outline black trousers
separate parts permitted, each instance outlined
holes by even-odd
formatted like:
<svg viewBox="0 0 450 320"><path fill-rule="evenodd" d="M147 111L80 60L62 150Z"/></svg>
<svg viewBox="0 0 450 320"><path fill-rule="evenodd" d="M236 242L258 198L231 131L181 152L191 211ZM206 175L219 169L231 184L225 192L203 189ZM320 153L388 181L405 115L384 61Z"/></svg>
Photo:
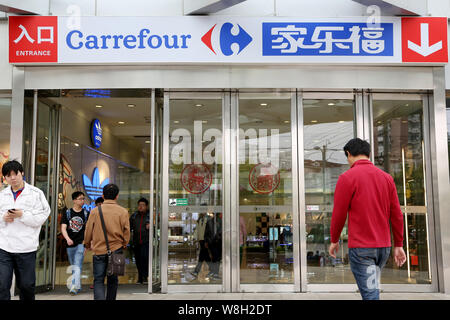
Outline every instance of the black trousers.
<svg viewBox="0 0 450 320"><path fill-rule="evenodd" d="M195 271L198 274L201 270L201 269L203 262L206 262L211 270L211 261L209 251L205 246L205 241L203 240L199 240L200 249L199 254L198 262L196 266Z"/></svg>
<svg viewBox="0 0 450 320"><path fill-rule="evenodd" d="M35 284L36 278L35 271L36 251L28 253L10 253L1 249L0 250L0 300L10 300L11 298L10 291L12 283L13 272L15 273L17 285L20 291L19 296L21 300L35 300Z"/></svg>
<svg viewBox="0 0 450 320"><path fill-rule="evenodd" d="M134 245L133 250L138 271L138 282L142 282L147 281L148 276L149 264L149 243L142 243L144 244L140 244Z"/></svg>

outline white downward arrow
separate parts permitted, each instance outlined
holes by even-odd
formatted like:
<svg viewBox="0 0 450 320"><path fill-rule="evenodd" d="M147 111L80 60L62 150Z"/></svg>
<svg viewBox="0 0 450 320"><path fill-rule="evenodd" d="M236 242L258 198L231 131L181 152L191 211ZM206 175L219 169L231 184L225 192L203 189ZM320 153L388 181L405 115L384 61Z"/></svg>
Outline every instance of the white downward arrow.
<svg viewBox="0 0 450 320"><path fill-rule="evenodd" d="M440 41L431 46L429 44L429 24L427 23L422 23L420 24L421 28L421 44L420 46L408 40L408 48L412 50L425 57L434 53L442 49L442 41Z"/></svg>

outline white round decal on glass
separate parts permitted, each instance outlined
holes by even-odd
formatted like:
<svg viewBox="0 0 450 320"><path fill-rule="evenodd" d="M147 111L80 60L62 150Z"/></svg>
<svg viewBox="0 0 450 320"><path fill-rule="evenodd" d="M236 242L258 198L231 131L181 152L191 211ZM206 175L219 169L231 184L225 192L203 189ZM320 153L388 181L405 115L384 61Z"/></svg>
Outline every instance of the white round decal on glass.
<svg viewBox="0 0 450 320"><path fill-rule="evenodd" d="M98 119L94 119L91 123L91 138L93 145L97 148L99 148L101 146L102 140L102 129L100 121Z"/></svg>

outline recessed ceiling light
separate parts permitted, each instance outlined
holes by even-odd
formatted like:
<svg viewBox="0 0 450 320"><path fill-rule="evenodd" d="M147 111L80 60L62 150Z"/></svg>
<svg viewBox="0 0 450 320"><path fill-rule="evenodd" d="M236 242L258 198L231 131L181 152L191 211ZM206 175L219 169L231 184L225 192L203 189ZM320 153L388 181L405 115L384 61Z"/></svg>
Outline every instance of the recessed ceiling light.
<svg viewBox="0 0 450 320"><path fill-rule="evenodd" d="M201 104L197 104L194 106L199 107L203 107L205 105Z"/></svg>
<svg viewBox="0 0 450 320"><path fill-rule="evenodd" d="M79 144L78 143L74 143L75 146L78 147L79 147Z"/></svg>
<svg viewBox="0 0 450 320"><path fill-rule="evenodd" d="M146 144L150 144L150 141L148 140L145 141Z"/></svg>
<svg viewBox="0 0 450 320"><path fill-rule="evenodd" d="M311 123L317 123L319 121L315 120L311 120Z"/></svg>
<svg viewBox="0 0 450 320"><path fill-rule="evenodd" d="M98 108L102 108L104 106L100 105L96 105L95 107Z"/></svg>
<svg viewBox="0 0 450 320"><path fill-rule="evenodd" d="M203 120L202 123L206 124L208 121L207 120Z"/></svg>
<svg viewBox="0 0 450 320"><path fill-rule="evenodd" d="M409 106L408 102L406 105L405 103L405 106Z"/></svg>
<svg viewBox="0 0 450 320"><path fill-rule="evenodd" d="M269 105L266 103L261 103L260 106L261 106L265 107Z"/></svg>
<svg viewBox="0 0 450 320"><path fill-rule="evenodd" d="M285 121L283 122L287 124L291 122L289 120L285 120Z"/></svg>
<svg viewBox="0 0 450 320"><path fill-rule="evenodd" d="M133 108L137 105L133 104L128 104L126 105L130 108Z"/></svg>
<svg viewBox="0 0 450 320"><path fill-rule="evenodd" d="M328 103L329 106L334 106L336 104L334 103Z"/></svg>
<svg viewBox="0 0 450 320"><path fill-rule="evenodd" d="M340 123L344 123L346 121L340 120L342 121L337 121Z"/></svg>
<svg viewBox="0 0 450 320"><path fill-rule="evenodd" d="M180 122L178 120L174 120L173 123L178 124Z"/></svg>
<svg viewBox="0 0 450 320"><path fill-rule="evenodd" d="M408 121L407 120L403 120L402 123L408 123Z"/></svg>
<svg viewBox="0 0 450 320"><path fill-rule="evenodd" d="M122 121L119 121L118 124L122 124L121 125L126 123Z"/></svg>

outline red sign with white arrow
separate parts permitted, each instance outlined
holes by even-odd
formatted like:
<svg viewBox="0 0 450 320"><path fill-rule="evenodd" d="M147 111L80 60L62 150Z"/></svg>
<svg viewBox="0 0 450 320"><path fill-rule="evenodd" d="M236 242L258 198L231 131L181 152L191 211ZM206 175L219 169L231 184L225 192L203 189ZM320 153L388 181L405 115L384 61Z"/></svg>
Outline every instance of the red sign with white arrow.
<svg viewBox="0 0 450 320"><path fill-rule="evenodd" d="M407 18L402 18L402 58L403 62L440 62L444 63L448 62L448 51L447 30L448 26L447 22L447 18L435 18L409 17Z"/></svg>

